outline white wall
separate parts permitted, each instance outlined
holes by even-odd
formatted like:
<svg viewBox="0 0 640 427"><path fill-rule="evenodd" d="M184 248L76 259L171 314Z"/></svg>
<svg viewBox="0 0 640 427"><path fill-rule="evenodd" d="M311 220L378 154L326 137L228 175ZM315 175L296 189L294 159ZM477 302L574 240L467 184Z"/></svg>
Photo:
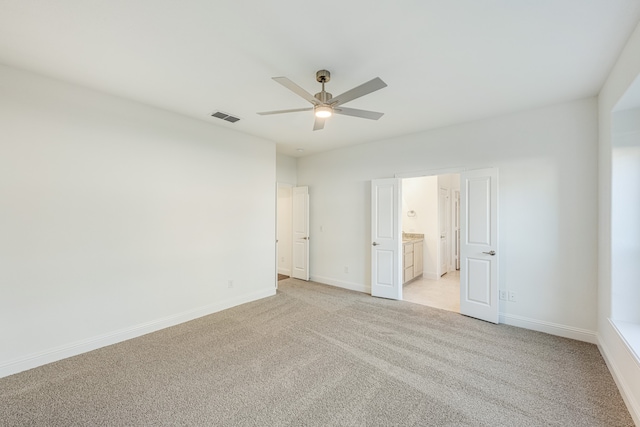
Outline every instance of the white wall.
<svg viewBox="0 0 640 427"><path fill-rule="evenodd" d="M597 207L597 101L592 98L549 107L346 148L298 159L298 184L310 186L311 195L311 229L315 238L311 240L310 261L312 280L364 291L370 291L370 180L414 172L458 167L475 168L496 166L499 170L500 252L499 287L518 292L518 302L501 302L502 321L595 342L596 319ZM345 273L342 266L349 266L349 273Z"/></svg>
<svg viewBox="0 0 640 427"><path fill-rule="evenodd" d="M276 178L277 182L282 183L288 183L286 184L296 185L297 181L297 159L278 153L276 155Z"/></svg>
<svg viewBox="0 0 640 427"><path fill-rule="evenodd" d="M275 148L273 143L185 117L93 91L5 67L0 67L0 340L0 377L5 375L128 338L274 293L275 185Z"/></svg>
<svg viewBox="0 0 640 427"><path fill-rule="evenodd" d="M611 245L612 235L611 230L612 168L612 111L632 83L640 74L640 23L629 39L607 79L599 95L599 158L598 179L599 199L598 246L599 250L598 263L598 331L600 348L619 386L636 424L640 424L640 362L625 343L623 339L610 321L612 301L611 260L612 254Z"/></svg>

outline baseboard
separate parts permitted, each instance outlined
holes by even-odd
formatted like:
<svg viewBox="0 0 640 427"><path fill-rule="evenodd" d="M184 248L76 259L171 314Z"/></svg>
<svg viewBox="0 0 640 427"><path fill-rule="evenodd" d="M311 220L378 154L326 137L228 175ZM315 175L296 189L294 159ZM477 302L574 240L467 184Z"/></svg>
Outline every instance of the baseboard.
<svg viewBox="0 0 640 427"><path fill-rule="evenodd" d="M370 294L371 292L370 286L359 283L342 281L326 277L320 276L311 276L309 280L316 282L329 285L346 289Z"/></svg>
<svg viewBox="0 0 640 427"><path fill-rule="evenodd" d="M596 332L583 329L524 317L510 314L499 313L499 322L505 324L546 333L554 335L586 342L594 344L598 344L597 336ZM331 278L320 276L311 276L310 280L316 282L351 290L366 293L372 293L370 287L362 284L337 280Z"/></svg>
<svg viewBox="0 0 640 427"><path fill-rule="evenodd" d="M546 333L553 335L569 338L594 344L598 344L597 335L595 331L591 331L584 329L538 320L510 314L500 313L499 316L499 322L505 324Z"/></svg>
<svg viewBox="0 0 640 427"><path fill-rule="evenodd" d="M588 342L594 344L598 343L596 332L564 325L508 314L500 313L499 318L500 323L546 333L567 338ZM337 280L331 278L320 276L311 276L310 280L316 282L351 290L366 293L371 293L370 287L362 284Z"/></svg>
<svg viewBox="0 0 640 427"><path fill-rule="evenodd" d="M271 288L237 297L152 321L119 330L98 336L74 342L29 355L0 364L0 378L90 351L134 338L169 327L173 326L249 302L275 295L276 289Z"/></svg>
<svg viewBox="0 0 640 427"><path fill-rule="evenodd" d="M423 277L424 279L437 280L438 278L438 277L437 273L433 272L423 272Z"/></svg>
<svg viewBox="0 0 640 427"><path fill-rule="evenodd" d="M613 378L635 424L640 427L640 403L638 399L627 379L631 377L637 378L640 373L640 367L637 359L629 347L628 348L623 338L613 323L609 319L610 325L613 331L612 338L618 342L612 342L616 351L606 344L606 340L599 337L598 347L603 358ZM624 369L619 365L624 364L628 369ZM635 370L635 373L629 372L629 369ZM619 354L617 358L615 354Z"/></svg>

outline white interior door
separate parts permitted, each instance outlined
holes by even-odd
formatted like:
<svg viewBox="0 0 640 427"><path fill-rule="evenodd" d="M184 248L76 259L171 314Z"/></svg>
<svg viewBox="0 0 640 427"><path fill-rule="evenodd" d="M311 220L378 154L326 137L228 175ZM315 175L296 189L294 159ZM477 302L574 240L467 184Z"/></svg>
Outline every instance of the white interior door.
<svg viewBox="0 0 640 427"><path fill-rule="evenodd" d="M454 211L453 215L454 233L454 257L455 263L454 267L456 271L460 269L460 191L458 190L454 192Z"/></svg>
<svg viewBox="0 0 640 427"><path fill-rule="evenodd" d="M461 174L461 232L460 313L466 315L494 323L498 323L498 220L497 216L498 194L497 169L483 169L465 172Z"/></svg>
<svg viewBox="0 0 640 427"><path fill-rule="evenodd" d="M372 180L371 185L371 269L371 292L372 296L401 300L402 296L401 242L402 238L400 218L401 210L401 179L391 179L384 179Z"/></svg>
<svg viewBox="0 0 640 427"><path fill-rule="evenodd" d="M300 187L294 187L292 193L292 224L293 228L292 245L292 260L291 277L303 280L309 280L309 197L307 185Z"/></svg>
<svg viewBox="0 0 640 427"><path fill-rule="evenodd" d="M438 217L440 238L439 247L440 266L439 271L439 276L445 275L448 271L448 220L448 213L447 206L449 201L448 198L448 190L444 188L439 188L438 210L439 212Z"/></svg>

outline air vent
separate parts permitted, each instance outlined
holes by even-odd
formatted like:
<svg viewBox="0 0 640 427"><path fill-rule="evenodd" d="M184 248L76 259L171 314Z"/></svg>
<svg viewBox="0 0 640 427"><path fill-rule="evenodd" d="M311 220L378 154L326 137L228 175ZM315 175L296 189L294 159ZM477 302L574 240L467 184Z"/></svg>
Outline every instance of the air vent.
<svg viewBox="0 0 640 427"><path fill-rule="evenodd" d="M210 116L214 117L233 123L234 123L240 120L240 118L236 117L233 116L223 112L218 111L214 113Z"/></svg>

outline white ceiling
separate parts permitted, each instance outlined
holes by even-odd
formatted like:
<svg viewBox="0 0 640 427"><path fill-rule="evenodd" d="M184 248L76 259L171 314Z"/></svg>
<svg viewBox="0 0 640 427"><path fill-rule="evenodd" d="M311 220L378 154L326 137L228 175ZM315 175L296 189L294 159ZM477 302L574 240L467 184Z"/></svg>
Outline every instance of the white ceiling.
<svg viewBox="0 0 640 427"><path fill-rule="evenodd" d="M398 0L394 1L220 0L54 0L0 0L0 63L44 74L121 96L277 142L279 153L298 156L516 111L597 95L620 50L640 19L640 0ZM313 94L320 90L314 73L321 68L331 70L332 78L326 89L335 96L377 76L383 79L388 87L345 105L386 113L378 122L339 115L330 119L322 131L312 132L313 117L311 112L259 117L258 111L306 107L311 105L272 80L272 76L286 76ZM208 116L217 109L242 118L235 125Z"/></svg>

